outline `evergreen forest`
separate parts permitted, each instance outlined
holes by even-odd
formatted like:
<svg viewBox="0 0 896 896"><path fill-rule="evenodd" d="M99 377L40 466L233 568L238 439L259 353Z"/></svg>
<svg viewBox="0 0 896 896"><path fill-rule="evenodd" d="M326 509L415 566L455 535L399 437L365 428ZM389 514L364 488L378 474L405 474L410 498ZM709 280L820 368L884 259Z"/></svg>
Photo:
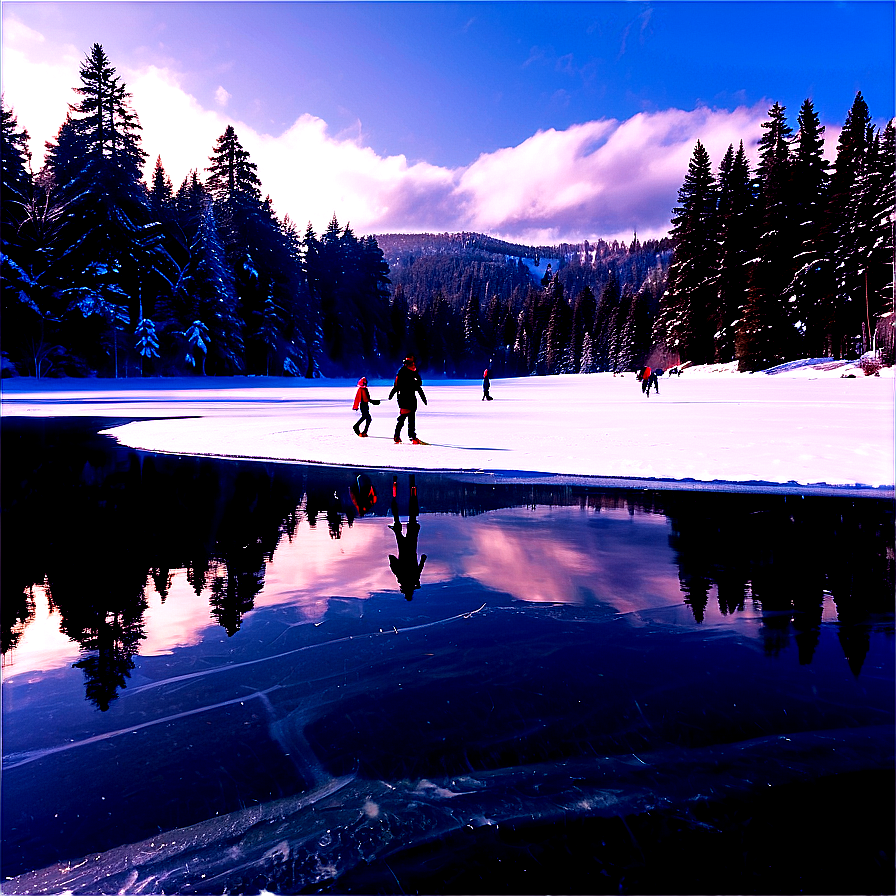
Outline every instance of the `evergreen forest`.
<svg viewBox="0 0 896 896"><path fill-rule="evenodd" d="M13 110L2 104L2 374L34 376L390 376L406 353L414 353L427 376L479 376L486 365L494 376L631 370L643 364L738 362L741 370L756 370L801 357L851 357L878 348L893 362L894 123L878 130L860 93L847 116L832 165L823 156L823 129L809 99L801 107L794 131L778 103L769 112L753 172L743 145L730 147L716 170L698 141L678 197L669 238L524 247L477 233L358 236L334 216L322 234L278 214L233 126L227 126L202 162L175 188L158 158L148 181L140 125L128 92L99 43L83 60L73 102L37 173L32 170L27 131L20 129Z"/></svg>

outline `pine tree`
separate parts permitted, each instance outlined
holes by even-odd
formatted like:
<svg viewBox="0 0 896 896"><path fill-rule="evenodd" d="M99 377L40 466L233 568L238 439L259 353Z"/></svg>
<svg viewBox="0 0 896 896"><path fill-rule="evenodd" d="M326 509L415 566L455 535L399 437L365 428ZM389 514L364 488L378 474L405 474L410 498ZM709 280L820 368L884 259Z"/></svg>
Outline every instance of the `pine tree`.
<svg viewBox="0 0 896 896"><path fill-rule="evenodd" d="M713 285L717 253L717 242L714 228L717 194L708 153L699 140L695 147L683 185L679 191L677 207L672 220L672 236L674 248L674 259L670 267L668 285L657 323L657 338L686 359L698 364L711 362L714 357L714 328L716 291Z"/></svg>
<svg viewBox="0 0 896 896"><path fill-rule="evenodd" d="M209 160L210 164L206 170L210 173L205 187L216 201L232 200L239 196L261 202L261 183L257 174L257 166L251 160L249 154L242 146L232 125L228 125L223 133L218 139Z"/></svg>
<svg viewBox="0 0 896 896"><path fill-rule="evenodd" d="M2 319L6 332L20 334L18 339L4 341L4 351L9 351L13 359L21 362L25 361L21 335L41 317L38 292L32 270L27 235L21 231L28 219L33 196L27 131L18 129L17 119L12 110L7 108L4 100L0 105L2 109L2 144L0 148L2 163L2 181L0 185L0 294L2 298Z"/></svg>
<svg viewBox="0 0 896 896"><path fill-rule="evenodd" d="M594 361L598 371L610 371L614 369L616 361L616 337L615 328L617 323L622 294L616 272L612 268L599 301L592 330Z"/></svg>
<svg viewBox="0 0 896 896"><path fill-rule="evenodd" d="M140 145L140 127L128 94L100 45L95 43L81 68L80 102L70 106L69 114L47 156L43 181L48 191L58 192L60 207L60 254L54 261L54 274L61 288L53 292L66 303L54 309L54 317L67 319L61 335L92 363L101 366L103 354L112 355L114 371L118 374L119 322L126 319L136 323L151 316L156 297L169 291L179 271L160 225L153 222L140 170L146 155Z"/></svg>
<svg viewBox="0 0 896 896"><path fill-rule="evenodd" d="M180 225L189 242L189 259L182 272L170 308L166 332L175 343L197 322L202 324L207 334L206 351L202 356L203 370L214 374L232 374L244 371L243 322L239 314L233 275L217 226L214 204L194 171L178 191L175 201ZM185 347L182 357L196 359L196 355Z"/></svg>
<svg viewBox="0 0 896 896"><path fill-rule="evenodd" d="M786 122L785 108L776 102L769 111L769 119L761 125L766 131L759 144L760 160L757 171L760 222L756 258L750 269L747 301L736 338L736 351L740 370L755 370L774 365L789 357L798 357L801 349L801 336L788 291L793 276L797 239L793 224L793 197L791 187L790 141L792 130Z"/></svg>
<svg viewBox="0 0 896 896"><path fill-rule="evenodd" d="M861 264L858 273L863 282L864 315L860 323L863 351L871 351L878 319L893 308L892 297L894 190L893 122L882 132L876 132L869 126L867 153L863 171L858 183L858 194L855 198L856 220L852 244Z"/></svg>
<svg viewBox="0 0 896 896"><path fill-rule="evenodd" d="M828 198L826 237L826 248L830 262L833 295L829 304L830 312L829 337L832 351L836 357L851 356L862 347L862 334L866 327L866 273L868 269L869 248L868 196L863 187L867 174L874 140L869 109L860 91L856 96L847 116L839 138Z"/></svg>
<svg viewBox="0 0 896 896"><path fill-rule="evenodd" d="M595 296L591 288L587 285L577 294L573 308L573 336L574 358L577 370L582 367L582 355L585 337L589 335L594 323L597 307Z"/></svg>
<svg viewBox="0 0 896 896"><path fill-rule="evenodd" d="M462 312L464 346L463 353L463 370L469 374L478 366L483 354L482 337L480 323L481 304L478 291L474 287L471 277L468 296Z"/></svg>
<svg viewBox="0 0 896 896"><path fill-rule="evenodd" d="M651 310L655 305L645 281L638 293L633 297L622 329L618 370L637 370L645 364L652 347L652 329L653 315Z"/></svg>
<svg viewBox="0 0 896 896"><path fill-rule="evenodd" d="M399 284L395 289L390 304L389 358L392 362L398 362L403 352L407 337L408 317L409 309L403 285Z"/></svg>
<svg viewBox="0 0 896 896"><path fill-rule="evenodd" d="M829 181L829 164L824 157L824 128L820 123L811 101L807 99L801 108L798 120L799 128L792 157L792 214L796 237L795 269L792 283L787 293L793 304L798 327L804 334L805 352L810 356L821 355L825 350L825 296L831 289L825 286L825 278L831 276L824 243L821 238L824 207Z"/></svg>
<svg viewBox="0 0 896 896"><path fill-rule="evenodd" d="M714 362L727 363L735 359L735 334L747 297L748 264L753 255L755 238L754 195L748 160L741 140L737 152L730 146L721 164L718 178L719 194L715 227L719 244L718 265L715 276L716 304L713 310L712 324L715 329Z"/></svg>
<svg viewBox="0 0 896 896"><path fill-rule="evenodd" d="M164 222L171 220L174 216L174 206L173 185L166 174L160 155L156 161L149 193L151 213L155 221Z"/></svg>
<svg viewBox="0 0 896 896"><path fill-rule="evenodd" d="M553 292L551 299L551 311L547 330L545 336L545 358L547 373L551 374L568 373L574 373L572 351L572 312L562 292Z"/></svg>

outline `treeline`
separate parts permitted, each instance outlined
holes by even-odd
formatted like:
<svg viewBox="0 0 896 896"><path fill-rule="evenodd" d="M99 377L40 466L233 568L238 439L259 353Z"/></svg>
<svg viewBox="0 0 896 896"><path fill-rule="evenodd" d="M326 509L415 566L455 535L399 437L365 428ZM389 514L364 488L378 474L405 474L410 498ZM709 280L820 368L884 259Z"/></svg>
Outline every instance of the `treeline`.
<svg viewBox="0 0 896 896"><path fill-rule="evenodd" d="M867 105L859 92L847 116L832 165L823 157L823 129L811 101L805 100L798 115L796 134L786 120L785 108L775 102L764 121L756 171L752 173L743 145L729 148L714 175L708 153L700 142L696 144L673 218L674 259L654 332L655 340L695 364L738 361L739 370L759 370L784 361L807 357L855 357L883 343L892 364L893 276L894 179L896 175L893 120L882 131L873 127Z"/></svg>
<svg viewBox="0 0 896 896"><path fill-rule="evenodd" d="M195 169L175 190L159 158L149 186L141 178L146 155L141 147L140 126L128 94L100 45L94 45L81 67L78 95L54 141L48 142L45 165L37 174L31 172L27 132L19 130L13 110L2 108L2 298L4 368L10 361L19 373L33 375L246 374L311 376L356 369L359 363L381 364L389 319L388 266L373 237L357 237L334 217L324 234L316 235L310 225L302 235L289 218L277 219L270 197L263 198L257 170L231 126L220 136L202 173Z"/></svg>
<svg viewBox="0 0 896 896"><path fill-rule="evenodd" d="M263 197L257 169L231 126L219 137L204 168L195 170L175 189L158 158L149 184L141 179L146 157L129 94L98 43L82 63L77 96L38 173L31 172L27 134L2 104L1 273L4 370L29 375L349 375L388 376L409 351L429 375L478 376L486 365L495 376L629 370L644 364L738 362L747 371L802 357L851 356L881 346L890 364L895 347L893 302L894 124L877 131L860 93L848 113L832 166L823 157L823 129L809 99L802 106L795 135L778 103L769 112L754 174L743 147L729 147L715 174L704 146L697 142L674 214L670 240L524 246L476 233L357 236L334 217L322 235L275 214L270 196Z"/></svg>

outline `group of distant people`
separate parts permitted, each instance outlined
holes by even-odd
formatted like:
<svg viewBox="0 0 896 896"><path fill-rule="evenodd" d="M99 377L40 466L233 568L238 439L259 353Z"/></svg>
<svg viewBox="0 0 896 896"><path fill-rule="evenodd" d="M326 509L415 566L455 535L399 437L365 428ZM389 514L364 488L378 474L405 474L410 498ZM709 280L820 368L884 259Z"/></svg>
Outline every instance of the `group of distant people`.
<svg viewBox="0 0 896 896"><path fill-rule="evenodd" d="M407 434L413 444L425 444L417 436L416 425L417 395L427 405L427 399L422 387L422 381L413 355L408 355L396 375L388 400L397 396L399 411L393 437L395 443L400 445L402 431L407 420ZM360 411L361 416L353 426L354 433L362 438L367 437L372 420L370 405L379 405L381 400L372 398L369 391L367 378L363 376L359 379L352 410ZM651 389L658 395L658 380L664 373L663 368L655 368L645 365L637 372L636 377L641 384L642 393L649 397ZM489 371L485 368L482 380L483 400L491 401ZM676 366L668 371L669 375L680 374L680 370Z"/></svg>
<svg viewBox="0 0 896 896"><path fill-rule="evenodd" d="M636 377L641 383L642 393L649 397L651 387L658 395L658 380L664 373L663 368L652 368L649 366L644 366L637 372ZM680 376L681 372L678 367L673 367L668 372L669 376L676 375Z"/></svg>

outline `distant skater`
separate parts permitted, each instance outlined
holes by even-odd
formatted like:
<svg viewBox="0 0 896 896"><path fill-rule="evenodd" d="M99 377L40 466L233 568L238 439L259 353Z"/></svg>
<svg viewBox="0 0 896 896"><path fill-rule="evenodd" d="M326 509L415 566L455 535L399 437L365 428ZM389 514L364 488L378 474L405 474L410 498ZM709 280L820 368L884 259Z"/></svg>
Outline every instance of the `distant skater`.
<svg viewBox="0 0 896 896"><path fill-rule="evenodd" d="M421 554L418 563L417 556L418 538L420 527L417 518L419 507L415 478L413 474L409 477L410 490L409 505L409 515L406 532L402 534L402 525L399 518L397 499L397 477L393 477L393 494L391 506L393 524L390 528L394 531L398 550L398 556L390 554L389 559L390 566L398 581L400 589L408 601L412 600L414 591L421 587L421 574L427 558L427 554Z"/></svg>
<svg viewBox="0 0 896 896"><path fill-rule="evenodd" d="M490 394L490 381L488 369L486 369L483 374L483 396L482 400L487 400L489 401L494 400Z"/></svg>
<svg viewBox="0 0 896 896"><path fill-rule="evenodd" d="M651 385L655 391L658 395L658 377L662 375L663 372L661 368L655 368L649 373L647 388L646 392L649 398Z"/></svg>
<svg viewBox="0 0 896 896"><path fill-rule="evenodd" d="M414 355L409 355L405 360L403 365L396 375L394 385L389 395L389 399L397 395L399 410L394 436L394 443L401 443L400 435L406 418L408 422L408 436L414 444L422 444L417 437L415 417L417 405L417 393L426 406L427 400L422 388L422 381L416 367Z"/></svg>
<svg viewBox="0 0 896 896"><path fill-rule="evenodd" d="M372 421L369 409L369 404L380 405L380 400L371 399L368 387L368 383L367 378L362 376L359 380L353 406L353 410L360 410L361 416L359 420L353 425L353 429L356 435L360 437L368 437L368 431ZM363 422L365 424L363 432L359 430Z"/></svg>
<svg viewBox="0 0 896 896"><path fill-rule="evenodd" d="M649 366L646 366L641 369L638 379L639 378L641 382L642 393L649 396L651 369Z"/></svg>

